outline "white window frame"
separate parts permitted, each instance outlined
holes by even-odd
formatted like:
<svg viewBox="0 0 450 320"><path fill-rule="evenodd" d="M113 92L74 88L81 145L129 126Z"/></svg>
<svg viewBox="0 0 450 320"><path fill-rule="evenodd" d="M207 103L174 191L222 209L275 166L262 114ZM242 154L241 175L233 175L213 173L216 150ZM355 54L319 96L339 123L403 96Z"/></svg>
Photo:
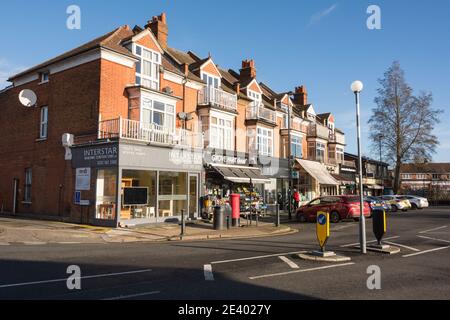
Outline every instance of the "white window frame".
<svg viewBox="0 0 450 320"><path fill-rule="evenodd" d="M176 109L176 104L161 100L150 97L142 96L141 101L141 109L140 114L141 124L152 124L159 125L154 122L154 113L162 113L164 116L164 123L162 126L163 128L167 128L170 133L175 132L176 120L176 115L175 117ZM164 110L155 110L154 105L155 101L156 102L164 104ZM166 122L167 116L172 116L172 123L169 127ZM150 119L148 120L144 118L144 111L150 111ZM172 107L172 112L168 110L168 106Z"/></svg>
<svg viewBox="0 0 450 320"><path fill-rule="evenodd" d="M325 143L320 142L316 142L316 148L315 153L316 160L320 161L324 161L325 159L325 150L326 146ZM323 154L323 156L321 157L319 157L319 152L320 150Z"/></svg>
<svg viewBox="0 0 450 320"><path fill-rule="evenodd" d="M234 119L229 117L223 117L215 113L210 115L210 121L209 126L210 136L209 143L211 148L214 148L226 150L234 150ZM213 123L213 119L216 119L216 123ZM229 125L226 124L229 123Z"/></svg>
<svg viewBox="0 0 450 320"><path fill-rule="evenodd" d="M262 94L257 92L250 89L247 89L247 96L252 100L256 102L262 102Z"/></svg>
<svg viewBox="0 0 450 320"><path fill-rule="evenodd" d="M39 133L40 131L39 138L42 139L47 139L48 135L48 106L42 106L40 112L40 126Z"/></svg>
<svg viewBox="0 0 450 320"><path fill-rule="evenodd" d="M335 151L335 155L336 159L339 163L343 163L344 159L344 148L340 147L336 147Z"/></svg>
<svg viewBox="0 0 450 320"><path fill-rule="evenodd" d="M274 146L274 138L273 129L269 129L264 127L258 127L256 128L257 138L257 147L258 153L259 155L268 156L273 156Z"/></svg>
<svg viewBox="0 0 450 320"><path fill-rule="evenodd" d="M293 134L291 138L291 154L292 156L300 158L303 157L303 149L302 144L303 138L302 136ZM296 146L295 149L300 149L300 156L299 156L296 154L294 154L293 149L294 145ZM295 142L294 144L294 139L298 139L298 142Z"/></svg>
<svg viewBox="0 0 450 320"><path fill-rule="evenodd" d="M160 86L160 75L161 57L160 53L133 42L133 54L140 59L139 60L140 70L138 70L138 66L136 64L136 83L145 87L156 90L159 90ZM150 65L150 76L142 73L144 66L144 62L149 63ZM144 57L144 51L147 51L151 58ZM142 51L139 55L137 51L138 47ZM150 86L143 84L145 82L149 82ZM138 78L140 79L138 82Z"/></svg>
<svg viewBox="0 0 450 320"><path fill-rule="evenodd" d="M208 88L212 87L218 89L221 87L221 78L206 72L201 71L201 79L206 83ZM217 81L217 82L214 81L218 80ZM210 82L211 80L211 84Z"/></svg>
<svg viewBox="0 0 450 320"><path fill-rule="evenodd" d="M45 72L41 72L40 75L40 84L46 83L50 81L49 80L50 72L46 71ZM46 76L46 80L45 78Z"/></svg>
<svg viewBox="0 0 450 320"><path fill-rule="evenodd" d="M411 179L411 174L402 174L402 179L407 179L407 180Z"/></svg>

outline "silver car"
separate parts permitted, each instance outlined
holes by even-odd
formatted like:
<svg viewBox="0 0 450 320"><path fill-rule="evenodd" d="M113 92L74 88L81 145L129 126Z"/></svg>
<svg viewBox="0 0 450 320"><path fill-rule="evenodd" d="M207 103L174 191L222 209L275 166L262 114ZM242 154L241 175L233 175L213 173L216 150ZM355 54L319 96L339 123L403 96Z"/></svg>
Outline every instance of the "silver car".
<svg viewBox="0 0 450 320"><path fill-rule="evenodd" d="M410 195L406 195L402 198L404 198L410 201L413 210L414 209L421 209L429 207L429 203L427 199L427 198L416 196Z"/></svg>

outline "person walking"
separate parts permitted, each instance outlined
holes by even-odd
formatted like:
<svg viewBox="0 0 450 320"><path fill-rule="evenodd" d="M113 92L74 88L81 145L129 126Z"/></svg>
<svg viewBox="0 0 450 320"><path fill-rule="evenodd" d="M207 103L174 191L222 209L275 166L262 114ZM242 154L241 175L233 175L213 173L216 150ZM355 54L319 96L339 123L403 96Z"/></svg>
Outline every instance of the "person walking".
<svg viewBox="0 0 450 320"><path fill-rule="evenodd" d="M295 210L299 207L300 199L300 194L297 190L297 189L294 188L293 193L294 202L294 206Z"/></svg>

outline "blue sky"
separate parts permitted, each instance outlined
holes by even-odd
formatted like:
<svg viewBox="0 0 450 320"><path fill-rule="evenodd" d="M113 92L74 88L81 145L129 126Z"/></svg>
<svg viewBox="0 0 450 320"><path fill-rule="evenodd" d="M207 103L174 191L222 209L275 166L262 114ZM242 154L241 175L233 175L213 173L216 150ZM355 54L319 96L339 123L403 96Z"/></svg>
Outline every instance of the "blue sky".
<svg viewBox="0 0 450 320"><path fill-rule="evenodd" d="M254 58L258 72L258 80L265 82L278 91L292 90L295 86L304 85L308 88L310 102L314 105L317 112L331 112L335 114L337 126L346 132L349 152L356 152L356 144L353 96L349 88L351 82L356 79L362 80L366 86L362 94L363 148L365 155L370 155L367 124L378 85L377 81L394 60L399 60L406 73L407 81L417 91L432 91L434 95L434 107L443 109L442 122L435 130L441 142L434 161L450 162L450 43L448 36L450 29L450 2L446 0L418 1L402 0L389 1L339 0L294 0L262 1L240 0L216 1L212 0L132 1L64 1L27 1L17 0L2 3L0 15L0 28L2 32L2 41L0 45L0 87L4 87L6 76L38 63L110 31L119 25L142 25L153 16L163 11L167 13L169 28L169 45L182 50L191 50L202 56L211 53L215 62L223 67L239 69L242 58ZM66 8L73 3L81 7L81 30L67 30L66 25ZM370 30L366 27L367 7L373 3L381 8L382 30Z"/></svg>

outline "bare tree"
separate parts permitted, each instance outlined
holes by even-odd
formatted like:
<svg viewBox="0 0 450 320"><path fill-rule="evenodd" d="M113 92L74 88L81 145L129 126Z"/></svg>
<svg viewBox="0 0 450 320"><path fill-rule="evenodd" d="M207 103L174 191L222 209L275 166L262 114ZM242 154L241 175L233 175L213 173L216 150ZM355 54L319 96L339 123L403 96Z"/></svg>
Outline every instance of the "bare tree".
<svg viewBox="0 0 450 320"><path fill-rule="evenodd" d="M417 96L413 95L413 90L405 81L404 72L401 68L399 62L395 61L385 73L383 78L378 80L381 86L378 90L378 95L375 99L376 106L372 111L372 116L368 122L370 126L370 138L374 149L378 146L381 136L383 149L384 159L395 168L394 192L398 192L400 188L400 171L402 163L414 161L430 159L439 143L433 132L434 127L439 121L439 115L443 111L431 108L433 98L431 93L421 93Z"/></svg>

